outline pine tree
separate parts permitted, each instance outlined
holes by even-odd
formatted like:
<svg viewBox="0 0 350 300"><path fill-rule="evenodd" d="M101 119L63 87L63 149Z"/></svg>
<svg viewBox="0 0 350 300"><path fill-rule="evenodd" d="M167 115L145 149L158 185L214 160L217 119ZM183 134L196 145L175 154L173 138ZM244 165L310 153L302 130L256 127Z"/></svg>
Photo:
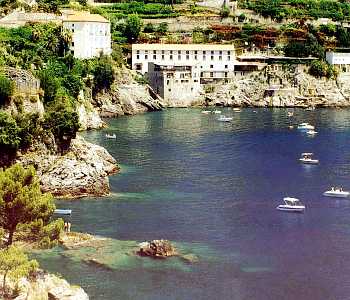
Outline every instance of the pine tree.
<svg viewBox="0 0 350 300"><path fill-rule="evenodd" d="M33 167L25 168L18 164L16 164L7 169L0 171L0 225L8 234L7 246L11 245L13 241L13 236L19 224L25 225L41 219L43 224L47 224L55 208L51 194L43 194L40 189L39 182Z"/></svg>

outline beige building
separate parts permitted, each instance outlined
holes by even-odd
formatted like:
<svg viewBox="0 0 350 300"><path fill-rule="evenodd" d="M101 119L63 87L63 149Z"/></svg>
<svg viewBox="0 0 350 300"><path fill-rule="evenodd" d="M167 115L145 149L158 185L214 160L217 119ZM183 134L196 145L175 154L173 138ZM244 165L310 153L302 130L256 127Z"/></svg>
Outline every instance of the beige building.
<svg viewBox="0 0 350 300"><path fill-rule="evenodd" d="M200 73L199 64L187 65L176 64L172 65L162 65L153 63L149 63L147 76L154 91L166 101L170 100L178 106L184 104L190 100L193 101L200 96L202 90L199 77Z"/></svg>
<svg viewBox="0 0 350 300"><path fill-rule="evenodd" d="M349 73L350 71L350 53L332 52L327 52L326 55L326 59L328 63L335 66L340 72Z"/></svg>
<svg viewBox="0 0 350 300"><path fill-rule="evenodd" d="M227 80L234 76L234 66L236 62L235 55L235 49L233 44L227 45L205 44L132 44L132 68L143 74L148 73L148 67L150 62L160 65L171 65L175 66L180 65L186 65L191 66L198 65L199 72L201 80L211 82L219 80Z"/></svg>

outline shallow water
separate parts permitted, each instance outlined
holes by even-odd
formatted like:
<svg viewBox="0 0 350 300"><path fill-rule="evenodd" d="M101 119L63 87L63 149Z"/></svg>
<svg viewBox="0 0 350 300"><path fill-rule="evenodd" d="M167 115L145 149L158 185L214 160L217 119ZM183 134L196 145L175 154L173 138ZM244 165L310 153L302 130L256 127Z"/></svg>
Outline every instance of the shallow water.
<svg viewBox="0 0 350 300"><path fill-rule="evenodd" d="M202 115L199 109L177 109L109 120L110 127L102 131L93 131L82 134L89 140L106 147L122 166L121 173L110 178L112 195L106 198L57 201L57 207L73 209L71 229L118 239L108 247L106 259L109 269L81 262L78 253L63 252L59 249L43 253L39 259L43 267L53 272L59 272L72 283L81 285L93 299L284 299L348 299L350 294L350 200L338 200L322 197L322 193L331 186L340 185L350 189L350 110L327 109L311 111L294 110L294 118L288 118L286 109L244 109L238 114L227 108L221 111L234 117L232 123L221 123L216 120L218 115ZM153 260L126 255L130 246L137 242L159 238L174 240L184 252L197 254L199 262L190 264L176 258L165 261ZM307 206L305 214L291 214L279 212L275 208L284 196L299 197ZM291 130L287 126L307 121L316 125L317 135L311 138L295 129ZM301 165L297 160L301 152L314 152L321 164L315 166ZM105 132L117 134L117 140L105 139Z"/></svg>

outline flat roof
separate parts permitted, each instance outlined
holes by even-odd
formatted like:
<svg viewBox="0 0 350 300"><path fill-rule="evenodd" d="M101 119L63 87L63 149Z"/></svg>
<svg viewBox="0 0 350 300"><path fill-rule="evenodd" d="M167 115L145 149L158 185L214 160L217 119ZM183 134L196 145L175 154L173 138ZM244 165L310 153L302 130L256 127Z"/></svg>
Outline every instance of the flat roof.
<svg viewBox="0 0 350 300"><path fill-rule="evenodd" d="M161 44L157 43L159 44L132 44L132 50L185 50L229 50L234 51L234 48L235 49L233 44L226 45L212 44Z"/></svg>
<svg viewBox="0 0 350 300"><path fill-rule="evenodd" d="M109 23L109 20L98 14L91 14L87 12L77 12L74 14L68 15L67 17L63 19L63 22L94 22L105 23Z"/></svg>

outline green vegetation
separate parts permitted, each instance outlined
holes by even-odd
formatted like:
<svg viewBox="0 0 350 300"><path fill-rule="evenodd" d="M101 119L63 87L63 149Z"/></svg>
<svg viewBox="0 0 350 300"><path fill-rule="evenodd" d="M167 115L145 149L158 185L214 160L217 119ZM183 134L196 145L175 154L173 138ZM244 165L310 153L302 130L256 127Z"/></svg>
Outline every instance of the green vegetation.
<svg viewBox="0 0 350 300"><path fill-rule="evenodd" d="M242 8L248 8L260 14L265 17L270 17L277 20L281 20L284 18L315 18L313 19L322 18L328 18L339 21L350 18L350 3L346 1L328 0L240 0L238 5Z"/></svg>
<svg viewBox="0 0 350 300"><path fill-rule="evenodd" d="M227 18L229 16L230 12L229 8L226 4L225 6L223 6L220 12L220 16L223 18Z"/></svg>
<svg viewBox="0 0 350 300"><path fill-rule="evenodd" d="M7 279L9 278L16 284L21 277L26 277L37 270L38 266L37 261L33 260L29 260L27 256L19 248L12 246L5 249L0 250L0 272L3 273L2 287L2 291L0 295L5 298L15 296L8 293L7 288Z"/></svg>
<svg viewBox="0 0 350 300"><path fill-rule="evenodd" d="M40 9L46 12L57 12L59 6L64 5L69 3L69 0L37 0L38 5L39 9Z"/></svg>
<svg viewBox="0 0 350 300"><path fill-rule="evenodd" d="M332 66L327 63L323 61L313 61L310 66L309 73L314 76L319 78L324 77L330 78L334 78L338 75L337 74Z"/></svg>
<svg viewBox="0 0 350 300"><path fill-rule="evenodd" d="M32 166L25 170L20 164L16 164L0 172L0 227L2 228L8 233L7 246L11 245L13 241L13 237L19 225L28 225L39 220L41 220L43 224L47 225L55 208L51 194L42 194L40 189L39 180L36 176L34 168Z"/></svg>
<svg viewBox="0 0 350 300"><path fill-rule="evenodd" d="M0 76L0 105L4 105L9 98L9 97L13 95L14 89L14 83L6 77L1 75Z"/></svg>

